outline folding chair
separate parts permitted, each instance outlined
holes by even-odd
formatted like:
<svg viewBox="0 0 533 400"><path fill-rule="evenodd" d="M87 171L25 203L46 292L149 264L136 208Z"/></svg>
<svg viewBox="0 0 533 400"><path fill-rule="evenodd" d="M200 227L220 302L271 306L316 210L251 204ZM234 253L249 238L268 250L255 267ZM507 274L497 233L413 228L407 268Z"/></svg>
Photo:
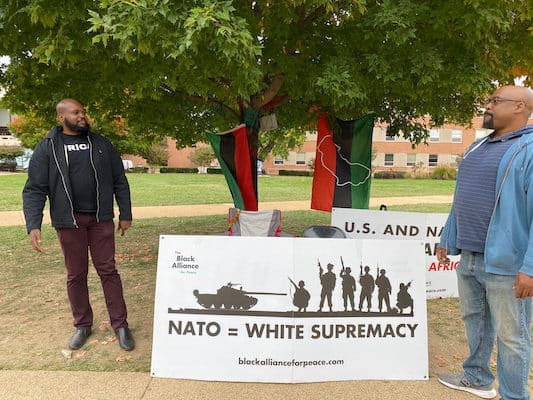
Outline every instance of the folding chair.
<svg viewBox="0 0 533 400"><path fill-rule="evenodd" d="M339 228L335 226L323 225L313 225L306 228L303 233L301 237L327 238L346 238L345 233Z"/></svg>
<svg viewBox="0 0 533 400"><path fill-rule="evenodd" d="M281 210L251 211L247 211L236 208L230 208L228 214L228 228L227 235L232 236L258 236L267 237L294 236L281 230Z"/></svg>

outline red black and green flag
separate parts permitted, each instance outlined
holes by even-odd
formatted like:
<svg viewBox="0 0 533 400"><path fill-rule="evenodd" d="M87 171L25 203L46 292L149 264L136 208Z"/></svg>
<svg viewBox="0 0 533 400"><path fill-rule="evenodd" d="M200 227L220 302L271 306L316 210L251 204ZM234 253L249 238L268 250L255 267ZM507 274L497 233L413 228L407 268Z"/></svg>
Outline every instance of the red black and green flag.
<svg viewBox="0 0 533 400"><path fill-rule="evenodd" d="M235 207L242 210L253 211L258 211L258 202L253 183L252 168L250 155L247 137L246 126L243 124L231 130L220 134L208 133L207 135L223 172L232 195Z"/></svg>
<svg viewBox="0 0 533 400"><path fill-rule="evenodd" d="M371 174L371 158L372 136L375 114L368 114L358 119L349 121L336 120L337 125L333 131L330 127L326 117L321 117L319 121L311 204L312 209L331 212L332 207L341 208L347 208L368 209L369 205Z"/></svg>

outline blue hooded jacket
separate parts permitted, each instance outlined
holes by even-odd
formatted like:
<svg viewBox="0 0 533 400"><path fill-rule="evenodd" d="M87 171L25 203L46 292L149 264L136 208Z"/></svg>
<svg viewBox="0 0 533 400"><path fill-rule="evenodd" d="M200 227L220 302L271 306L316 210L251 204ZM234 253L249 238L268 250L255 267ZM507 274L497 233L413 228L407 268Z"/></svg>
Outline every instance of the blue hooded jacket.
<svg viewBox="0 0 533 400"><path fill-rule="evenodd" d="M533 125L527 125L519 130L522 134L505 153L501 160L497 173L495 206L489 223L484 254L485 258L486 272L503 275L516 275L519 271L533 277ZM459 255L461 250L456 247L457 227L453 205L441 236L440 247L446 248L449 255ZM474 151L476 142L467 151ZM532 191L528 191L531 185Z"/></svg>

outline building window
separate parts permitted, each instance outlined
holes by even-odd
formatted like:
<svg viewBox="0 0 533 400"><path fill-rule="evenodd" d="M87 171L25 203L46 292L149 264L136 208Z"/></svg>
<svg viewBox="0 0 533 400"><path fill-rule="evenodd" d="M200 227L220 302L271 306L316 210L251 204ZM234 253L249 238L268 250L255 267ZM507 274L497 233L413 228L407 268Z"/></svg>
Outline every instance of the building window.
<svg viewBox="0 0 533 400"><path fill-rule="evenodd" d="M385 129L385 140L388 141L395 141L396 137L396 135L392 134L387 128L383 128Z"/></svg>
<svg viewBox="0 0 533 400"><path fill-rule="evenodd" d="M438 155L436 154L430 154L428 163L429 167L436 167L438 163Z"/></svg>
<svg viewBox="0 0 533 400"><path fill-rule="evenodd" d="M296 165L305 165L306 161L306 153L297 153L296 156Z"/></svg>
<svg viewBox="0 0 533 400"><path fill-rule="evenodd" d="M385 158L384 163L385 166L393 166L394 162L394 154L385 154Z"/></svg>
<svg viewBox="0 0 533 400"><path fill-rule="evenodd" d="M279 156L275 156L274 159L274 165L282 165L284 164L284 160L283 158Z"/></svg>
<svg viewBox="0 0 533 400"><path fill-rule="evenodd" d="M462 130L459 130L455 129L451 131L452 135L452 142L459 143L463 142L462 141Z"/></svg>
<svg viewBox="0 0 533 400"><path fill-rule="evenodd" d="M412 154L407 154L406 161L406 165L409 166L415 166L416 162L416 154L410 153Z"/></svg>
<svg viewBox="0 0 533 400"><path fill-rule="evenodd" d="M438 129L430 129L429 134L430 143L431 142L439 142L440 140L440 133Z"/></svg>

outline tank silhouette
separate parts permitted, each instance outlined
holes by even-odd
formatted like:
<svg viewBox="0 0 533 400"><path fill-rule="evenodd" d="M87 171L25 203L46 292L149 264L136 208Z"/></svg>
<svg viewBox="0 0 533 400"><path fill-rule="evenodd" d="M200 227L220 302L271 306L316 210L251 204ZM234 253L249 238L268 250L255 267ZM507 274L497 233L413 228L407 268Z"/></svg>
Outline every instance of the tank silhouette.
<svg viewBox="0 0 533 400"><path fill-rule="evenodd" d="M219 288L216 294L205 293L201 293L196 289L192 292L197 299L198 304L207 309L214 307L215 309L219 309L223 307L226 309L241 309L248 310L257 304L258 300L257 298L249 295L286 295L286 293L256 292L243 291L242 288L236 289L232 286L240 285L238 284L229 282L228 284Z"/></svg>

